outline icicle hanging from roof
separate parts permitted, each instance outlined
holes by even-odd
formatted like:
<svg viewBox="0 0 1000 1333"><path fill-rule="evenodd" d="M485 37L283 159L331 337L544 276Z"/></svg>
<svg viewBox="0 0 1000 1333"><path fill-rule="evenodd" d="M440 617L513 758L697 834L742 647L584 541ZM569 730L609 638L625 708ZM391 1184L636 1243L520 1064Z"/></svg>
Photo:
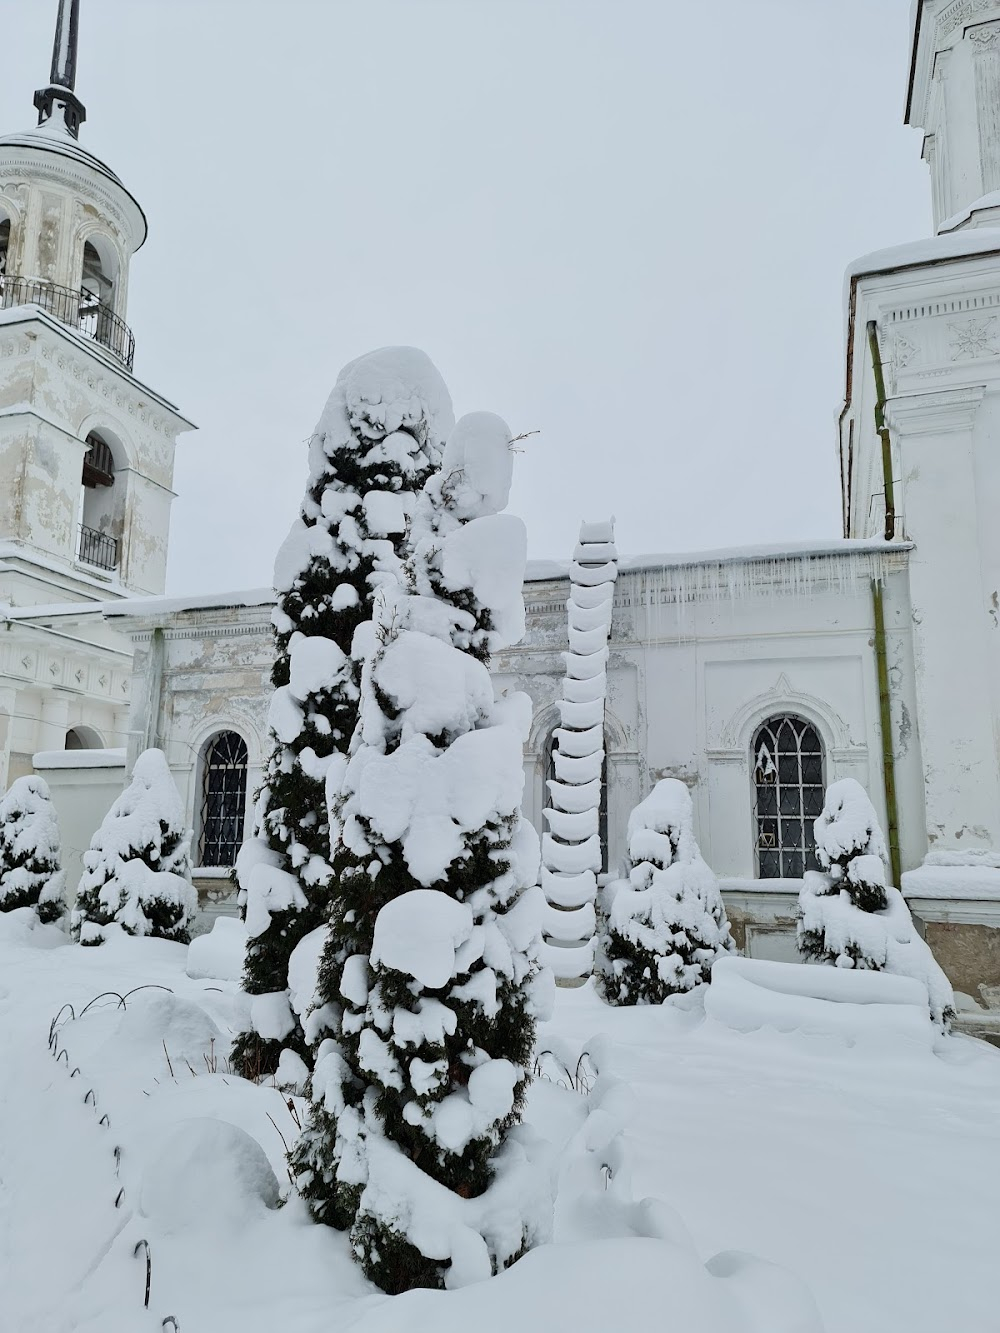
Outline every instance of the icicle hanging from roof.
<svg viewBox="0 0 1000 1333"><path fill-rule="evenodd" d="M544 920L544 959L560 981L583 980L593 968L597 875L603 863L599 824L604 753L604 722L607 676L608 644L618 560L613 521L582 524L570 571L570 594L567 604L569 627L569 652L563 654L566 666L559 709L561 725L553 736L554 780L549 780L542 847L542 883L548 904Z"/></svg>

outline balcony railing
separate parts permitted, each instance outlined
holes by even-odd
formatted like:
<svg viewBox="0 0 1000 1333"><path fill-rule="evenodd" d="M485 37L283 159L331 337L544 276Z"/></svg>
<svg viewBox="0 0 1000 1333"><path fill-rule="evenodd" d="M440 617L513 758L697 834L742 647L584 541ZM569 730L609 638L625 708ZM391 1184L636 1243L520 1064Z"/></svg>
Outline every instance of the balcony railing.
<svg viewBox="0 0 1000 1333"><path fill-rule="evenodd" d="M118 544L117 540L97 530L81 525L78 552L78 557L81 562L106 570L113 571L118 565Z"/></svg>
<svg viewBox="0 0 1000 1333"><path fill-rule="evenodd" d="M134 338L129 328L111 309L87 291L67 289L39 279L27 279L0 273L0 309L36 304L63 323L107 348L131 371L134 357Z"/></svg>

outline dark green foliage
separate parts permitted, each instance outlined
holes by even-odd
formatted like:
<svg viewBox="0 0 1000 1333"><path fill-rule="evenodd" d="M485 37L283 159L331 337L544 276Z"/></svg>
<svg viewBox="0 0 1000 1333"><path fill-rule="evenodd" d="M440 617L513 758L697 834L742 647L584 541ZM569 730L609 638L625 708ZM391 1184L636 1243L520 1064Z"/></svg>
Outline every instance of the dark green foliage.
<svg viewBox="0 0 1000 1333"><path fill-rule="evenodd" d="M495 756L502 751L466 745L471 728L496 725L467 707L480 688L468 663L465 690L450 709L442 694L439 733L421 735L412 713L392 692L406 675L417 638L437 638L484 669L495 637L493 612L466 587L448 588L441 573L449 536L479 514L494 512L466 486L460 501L450 499L448 454L441 474L429 483L414 520L413 553L405 571L406 584L380 602L373 659L364 674L364 741L351 760L331 813L344 831L333 861L335 884L313 1018L328 1035L318 1048L310 1089L311 1113L289 1162L314 1218L350 1232L352 1250L367 1276L387 1293L444 1285L452 1260L424 1254L409 1236L390 1197L440 1186L463 1199L477 1199L493 1186L508 1132L520 1116L534 1046L536 957L513 919L504 924L525 887L524 870L512 848L520 811L496 812L464 835L462 848L429 885L412 874L406 859L406 834L386 842L353 783L369 762L384 765L374 790L405 792L426 764L428 774L462 740L457 756ZM471 947L459 947L448 982L434 988L381 959L374 949L379 913L409 895L389 934L430 911L433 923L452 921ZM530 1199L525 1198L520 1245L514 1253L484 1225L477 1266L487 1262L495 1270L513 1261L535 1236ZM447 801L434 785L437 818L444 819ZM452 906L443 912L440 894L470 909L467 916ZM509 434L500 422L499 450L509 449ZM435 1114L450 1097L448 1114Z"/></svg>
<svg viewBox="0 0 1000 1333"><path fill-rule="evenodd" d="M71 918L71 934L83 944L101 943L103 928L116 923L128 934L150 935L182 943L189 942L189 923L196 906L196 894L190 882L190 830L185 827L181 802L162 751L151 749L137 758L129 785L112 806L84 856L84 869Z"/></svg>
<svg viewBox="0 0 1000 1333"><path fill-rule="evenodd" d="M360 432L357 423L345 434L342 409L330 430L318 433L310 443L311 478L300 514L300 526L329 534L332 544L326 553L309 554L285 587L279 587L275 620L276 657L271 674L276 691L290 687L293 635L319 636L336 644L347 660L335 678L300 701L303 720L295 738L277 742L266 769L259 798L256 835L298 881L307 906L272 912L267 928L248 943L242 988L253 996L286 990L290 955L302 939L326 920L334 874L323 779L316 774L330 755L347 753L358 720L360 664L350 656L357 627L371 619L371 600L379 579L394 574L402 537L371 539L360 499L372 491L399 492L421 489L438 455L427 420L414 421L400 429L412 438L412 450L405 460L397 449L389 456L377 446L387 433L375 415ZM311 1052L298 1022L283 1042L267 1040L251 1029L238 1036L231 1060L237 1073L254 1079L275 1073L283 1046L309 1061ZM243 900L253 889L241 882ZM300 758L308 750L308 765Z"/></svg>
<svg viewBox="0 0 1000 1333"><path fill-rule="evenodd" d="M0 912L23 907L33 907L40 920L47 924L56 922L65 910L64 892L65 880L59 865L60 852L57 823L48 788L43 779L33 775L15 780L0 803Z"/></svg>

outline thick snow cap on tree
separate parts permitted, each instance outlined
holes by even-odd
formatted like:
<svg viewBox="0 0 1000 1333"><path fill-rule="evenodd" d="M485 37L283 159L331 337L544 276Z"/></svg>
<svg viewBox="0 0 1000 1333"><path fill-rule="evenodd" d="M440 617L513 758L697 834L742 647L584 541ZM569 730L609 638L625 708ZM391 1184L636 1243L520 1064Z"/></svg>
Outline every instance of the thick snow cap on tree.
<svg viewBox="0 0 1000 1333"><path fill-rule="evenodd" d="M0 804L0 911L29 906L34 907L40 919L46 923L55 921L64 910L65 876L60 867L60 843L55 811L46 782L38 776L30 775L14 780Z"/></svg>
<svg viewBox="0 0 1000 1333"><path fill-rule="evenodd" d="M153 935L186 942L189 924L197 909L197 895L191 883L190 850L191 831L185 827L184 807L162 751L150 748L137 758L129 785L112 806L83 857L85 867L71 920L74 935L84 943L100 943L106 926L115 923L134 936Z"/></svg>
<svg viewBox="0 0 1000 1333"><path fill-rule="evenodd" d="M824 961L840 967L885 971L914 978L926 984L932 1018L943 1025L954 1011L954 997L950 984L914 925L909 909L897 888L887 885L885 873L886 845L873 805L863 787L853 779L844 779L829 785L823 810L814 823L818 859L825 873L807 872L799 898L798 939L804 955L815 961Z"/></svg>
<svg viewBox="0 0 1000 1333"><path fill-rule="evenodd" d="M813 823L817 856L825 870L846 858L863 855L887 859L887 850L874 808L866 791L856 780L848 778L835 781L827 789L823 810Z"/></svg>
<svg viewBox="0 0 1000 1333"><path fill-rule="evenodd" d="M317 427L317 435L327 434L333 447L350 444L353 435L378 441L384 457L399 442L394 439L398 431L413 432L438 455L455 423L452 402L445 382L429 357L419 349L403 346L390 346L367 353L346 365L341 371Z"/></svg>
<svg viewBox="0 0 1000 1333"><path fill-rule="evenodd" d="M598 945L602 989L612 1004L660 1003L669 996L710 980L711 968L716 959L734 948L717 880L701 856L694 836L692 799L684 783L666 778L632 811L628 824L630 879L610 885L603 895L602 912L606 924Z"/></svg>

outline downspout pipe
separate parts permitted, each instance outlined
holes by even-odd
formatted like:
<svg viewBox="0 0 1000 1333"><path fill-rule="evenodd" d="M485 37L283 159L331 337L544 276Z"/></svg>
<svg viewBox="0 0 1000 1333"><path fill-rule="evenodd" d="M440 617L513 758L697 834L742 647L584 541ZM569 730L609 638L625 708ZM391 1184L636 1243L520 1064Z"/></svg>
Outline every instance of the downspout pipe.
<svg viewBox="0 0 1000 1333"><path fill-rule="evenodd" d="M899 840L899 826L891 714L883 584L874 578L871 583L874 626L874 643L878 685L883 778L887 820L888 846L893 886L901 887L901 860Z"/></svg>
<svg viewBox="0 0 1000 1333"><path fill-rule="evenodd" d="M901 859L899 839L899 823L897 799L884 607L884 589L881 581L873 579L871 584L874 628L874 643L878 685L883 778L892 884L898 888L901 883ZM885 419L886 395L883 365L878 340L877 323L873 320L866 325L876 390L875 423L881 444L885 505L884 541L890 542L896 537L896 519L890 433Z"/></svg>
<svg viewBox="0 0 1000 1333"><path fill-rule="evenodd" d="M885 419L886 395L883 365L878 341L877 324L873 319L866 325L876 388L875 425L881 440L885 507L885 541L894 540L896 522L890 433Z"/></svg>

